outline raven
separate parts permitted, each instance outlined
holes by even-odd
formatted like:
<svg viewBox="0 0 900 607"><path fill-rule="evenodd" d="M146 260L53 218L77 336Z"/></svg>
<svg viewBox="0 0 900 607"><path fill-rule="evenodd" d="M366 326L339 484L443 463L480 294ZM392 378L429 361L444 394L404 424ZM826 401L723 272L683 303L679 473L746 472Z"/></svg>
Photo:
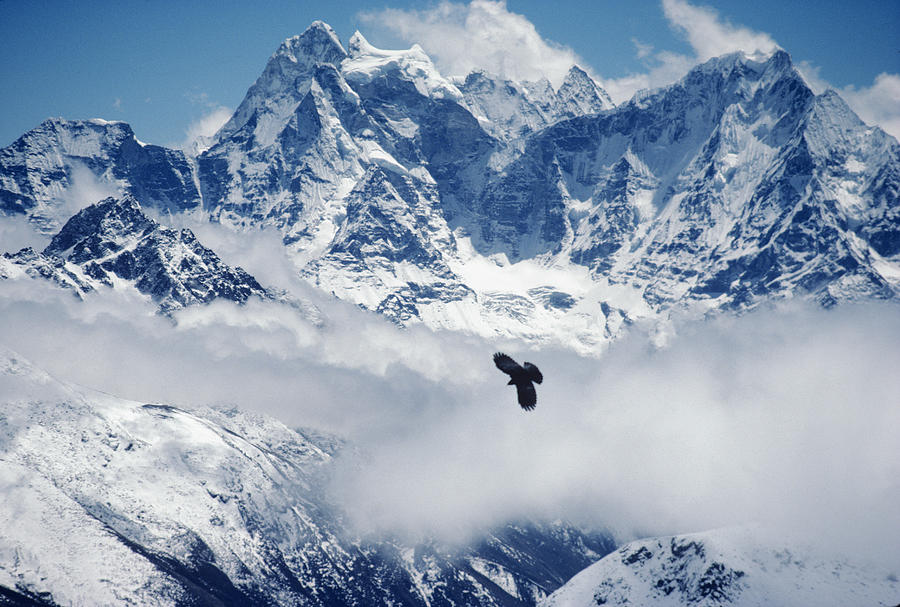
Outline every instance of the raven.
<svg viewBox="0 0 900 607"><path fill-rule="evenodd" d="M523 409L529 411L535 408L537 398L535 388L532 382L542 383L542 374L536 366L528 362L521 366L506 354L498 352L493 355L493 359L498 369L512 377L507 385L516 385L518 401Z"/></svg>

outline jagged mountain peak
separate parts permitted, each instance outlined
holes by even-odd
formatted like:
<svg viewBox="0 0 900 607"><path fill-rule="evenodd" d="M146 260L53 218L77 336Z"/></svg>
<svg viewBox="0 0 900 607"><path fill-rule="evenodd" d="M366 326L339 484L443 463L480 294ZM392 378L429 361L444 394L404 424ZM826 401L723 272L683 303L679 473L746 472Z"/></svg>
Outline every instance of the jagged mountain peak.
<svg viewBox="0 0 900 607"><path fill-rule="evenodd" d="M273 132L278 132L287 120L290 113L308 91L310 80L317 66L324 64L338 66L347 58L347 53L332 28L323 22L316 21L300 35L286 39L270 58L263 72L249 90L231 118L214 137L214 142L221 142L246 127L252 127L251 134L268 144Z"/></svg>
<svg viewBox="0 0 900 607"><path fill-rule="evenodd" d="M136 198L127 195L120 197L110 197L89 206L75 214L52 239L41 255L27 248L14 255L4 255L0 267L0 279L26 275L47 279L80 295L106 287L129 286L150 297L164 314L186 306L222 298L243 304L252 295L264 299L272 299L276 296L264 288L250 275L239 267L228 266L211 250L203 246L189 229L176 230L163 226L146 216Z"/></svg>
<svg viewBox="0 0 900 607"><path fill-rule="evenodd" d="M46 138L51 138L67 152L76 154L80 153L86 157L99 152L98 146L109 142L120 143L124 139L134 137L134 132L130 125L123 121L110 121L98 118L92 119L75 119L71 120L58 117L52 117L45 120L33 129L25 133L12 144L9 148L22 148L28 146L42 146L47 144Z"/></svg>
<svg viewBox="0 0 900 607"><path fill-rule="evenodd" d="M337 64L347 56L347 52L342 45L336 33L326 22L316 20L302 34L288 38L283 42L273 55L270 61L280 57L284 57L294 62L307 64L311 61L315 62Z"/></svg>
<svg viewBox="0 0 900 607"><path fill-rule="evenodd" d="M778 50L767 56L748 55L742 52L737 52L714 58L692 69L676 86L683 86L694 95L717 94L710 91L720 91L726 100L731 96L750 100L761 91L781 98L781 106L778 111L787 114L798 115L805 112L815 95L806 80L794 65L788 53L782 50Z"/></svg>
<svg viewBox="0 0 900 607"><path fill-rule="evenodd" d="M746 86L750 84L769 86L776 82L785 80L795 82L811 96L812 92L805 80L796 69L788 53L782 50L778 50L769 55L748 54L740 51L712 58L690 70L687 75L675 86L692 87L706 83L722 81L738 86Z"/></svg>
<svg viewBox="0 0 900 607"><path fill-rule="evenodd" d="M61 117L51 117L44 120L38 127L28 132L33 134L44 132L62 132L67 131L73 128L95 128L105 130L110 128L121 129L124 133L133 134L133 130L127 122L116 120L108 120L100 118L84 119L68 119Z"/></svg>
<svg viewBox="0 0 900 607"><path fill-rule="evenodd" d="M68 251L84 245L86 239L102 234L108 237L120 239L145 234L159 225L143 213L138 202L133 196L126 195L121 197L109 197L83 209L70 218L59 232L52 238L50 244L42 251L46 255L64 256ZM78 256L85 255L83 250Z"/></svg>
<svg viewBox="0 0 900 607"><path fill-rule="evenodd" d="M777 49L770 53L748 53L744 51L736 51L710 58L694 67L691 71L727 73L737 68L742 67L760 73L766 70L772 70L781 71L793 69L793 62L789 53L781 49Z"/></svg>
<svg viewBox="0 0 900 607"><path fill-rule="evenodd" d="M556 93L564 109L563 112L567 118L596 112L613 108L614 104L606 91L596 83L591 76L577 65L573 65L570 69Z"/></svg>
<svg viewBox="0 0 900 607"><path fill-rule="evenodd" d="M136 137L130 125L124 122L98 119L82 120L68 120L52 118L24 134L10 146L0 150L0 214L25 214L42 232L53 233L67 219L73 206L81 207L95 201L105 193L129 193L162 210L179 211L200 205L200 197L194 181L193 170L183 152L141 142Z"/></svg>

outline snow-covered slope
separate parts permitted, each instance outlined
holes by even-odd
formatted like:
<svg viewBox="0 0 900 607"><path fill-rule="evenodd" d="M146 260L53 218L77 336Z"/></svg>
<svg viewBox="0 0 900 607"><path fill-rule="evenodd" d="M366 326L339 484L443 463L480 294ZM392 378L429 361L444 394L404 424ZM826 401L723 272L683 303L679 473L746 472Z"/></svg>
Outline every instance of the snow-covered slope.
<svg viewBox="0 0 900 607"><path fill-rule="evenodd" d="M879 129L863 124L834 92L815 95L782 50L764 58L737 53L709 60L672 86L640 94L617 108L587 73L574 65L557 91L547 81L511 82L480 72L454 80L441 74L420 47L395 51L375 48L357 32L344 47L330 26L318 21L279 47L230 120L196 159L138 143L122 123L49 121L0 154L3 213L27 213L39 224L64 213L74 163L85 163L94 177L134 194L143 205L177 211L201 205L210 218L239 230L260 225L278 228L292 259L306 281L340 298L386 315L397 322L561 345L594 354L634 321L664 322L673 314L745 309L773 299L810 298L824 305L870 298L895 299L900 291L900 144Z"/></svg>
<svg viewBox="0 0 900 607"><path fill-rule="evenodd" d="M147 217L133 197L127 195L121 198L110 197L76 213L52 239L41 254L27 247L15 254L4 254L0 259L0 279L45 278L63 287L72 289L78 296L106 288L136 291L149 297L162 313L168 313L185 306L221 298L243 303L251 296L268 299L275 297L244 270L225 265L214 252L200 244L190 229L172 230Z"/></svg>
<svg viewBox="0 0 900 607"><path fill-rule="evenodd" d="M891 607L900 603L900 584L898 572L863 563L818 555L814 550L785 545L765 545L750 529L723 529L697 534L648 539L629 543L577 575L564 586L540 603L541 607L580 607L637 605L714 607L718 606L755 607L778 605L785 607L869 605Z"/></svg>
<svg viewBox="0 0 900 607"><path fill-rule="evenodd" d="M188 604L321 605L532 605L613 547L607 535L584 533L559 523L509 525L464 546L449 547L430 541L419 545L354 537L328 499L322 483L342 441L316 433L291 429L268 417L231 410L187 411L163 404L133 402L59 382L10 351L0 350L0 544L0 597L11 596L14 604L28 604L28 597L59 605L184 605Z"/></svg>

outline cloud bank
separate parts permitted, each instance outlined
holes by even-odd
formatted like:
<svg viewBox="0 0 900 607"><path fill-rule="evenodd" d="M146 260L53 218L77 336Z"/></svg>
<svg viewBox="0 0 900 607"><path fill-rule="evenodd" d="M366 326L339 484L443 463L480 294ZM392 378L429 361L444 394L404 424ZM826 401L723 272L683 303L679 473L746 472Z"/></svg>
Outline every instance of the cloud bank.
<svg viewBox="0 0 900 607"><path fill-rule="evenodd" d="M176 324L152 314L152 307L136 295L105 293L80 302L69 294L33 281L0 281L0 342L56 376L127 398L189 407L210 404L232 405L269 414L290 424L323 428L347 436L354 446L335 469L332 490L353 523L362 532L461 539L509 520L544 518L612 528L622 538L694 531L754 521L784 534L830 542L838 551L878 556L900 566L900 552L890 539L900 533L900 454L895 445L900 416L895 397L900 391L900 312L891 305L848 306L829 311L799 307L779 311L763 310L735 319L680 326L667 349L652 348L646 335L635 334L614 345L600 361L561 351L530 351L525 344L503 343L415 328L401 330L376 316L310 292L311 301L324 312L324 320L308 319L294 308L259 302L242 307L223 302L182 311ZM534 413L523 413L490 356L496 348L539 365L545 377Z"/></svg>
<svg viewBox="0 0 900 607"><path fill-rule="evenodd" d="M642 335L615 345L600 362L547 351L528 356L542 368L546 381L539 389L539 406L533 415L520 414L501 377L488 377L473 400L455 399L439 410L420 410L379 432L357 438L364 447L366 467L350 466L339 482L346 499L365 526L392 529L443 529L449 533L511 518L540 515L610 525L623 537L687 532L752 521L783 534L827 540L833 548L883 556L900 565L900 552L885 539L900 533L900 517L894 505L900 496L900 456L893 436L900 414L895 404L900 382L894 370L900 361L900 316L896 307L864 306L831 311L795 309L779 313L759 311L744 318L683 327L669 349L649 350Z"/></svg>

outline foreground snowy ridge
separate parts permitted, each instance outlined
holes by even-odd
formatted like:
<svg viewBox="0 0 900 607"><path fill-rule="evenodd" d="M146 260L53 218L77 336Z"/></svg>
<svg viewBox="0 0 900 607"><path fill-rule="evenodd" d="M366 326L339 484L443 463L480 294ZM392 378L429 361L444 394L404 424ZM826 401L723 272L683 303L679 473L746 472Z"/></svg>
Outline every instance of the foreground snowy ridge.
<svg viewBox="0 0 900 607"><path fill-rule="evenodd" d="M3 395L0 429L0 520L16 522L0 528L0 593L14 604L83 605L106 604L176 605L197 604L322 605L530 605L613 547L604 534L585 534L564 525L521 524L499 529L468 546L451 548L432 542L410 546L400 541L355 539L344 527L341 515L328 501L323 482L341 440L314 432L293 430L268 417L230 410L185 411L168 405L133 402L59 382L10 351L0 350L0 389Z"/></svg>
<svg viewBox="0 0 900 607"><path fill-rule="evenodd" d="M629 543L579 574L541 603L540 607L578 607L640 605L714 607L718 606L759 607L775 604L786 607L863 605L893 607L900 601L900 584L896 571L884 570L878 566L819 556L813 551L791 546L767 545L758 538L759 529L724 529L696 534L642 540Z"/></svg>

